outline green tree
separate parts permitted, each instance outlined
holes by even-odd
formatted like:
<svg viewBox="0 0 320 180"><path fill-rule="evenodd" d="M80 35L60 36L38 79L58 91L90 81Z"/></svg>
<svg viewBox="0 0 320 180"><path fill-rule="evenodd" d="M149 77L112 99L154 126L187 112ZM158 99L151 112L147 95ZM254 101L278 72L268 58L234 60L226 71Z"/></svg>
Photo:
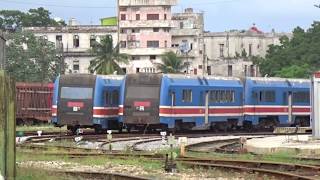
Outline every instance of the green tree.
<svg viewBox="0 0 320 180"><path fill-rule="evenodd" d="M119 48L119 44L115 47L113 47L113 41L112 36L106 36L105 38L101 39L100 43L96 42L92 49L90 51L91 54L96 57L91 63L89 67L90 72L95 72L98 74L104 74L104 75L117 73L118 74L125 74L119 65L119 63L128 63L128 56L125 54L120 54Z"/></svg>
<svg viewBox="0 0 320 180"><path fill-rule="evenodd" d="M27 12L23 12L16 10L1 10L0 13L0 28L3 29L11 28L12 27L19 30L23 27L32 27L30 26L37 27L60 26L62 26L66 25L64 21L57 22L49 16L52 14L47 10L41 7L36 9L31 9Z"/></svg>
<svg viewBox="0 0 320 180"><path fill-rule="evenodd" d="M6 53L7 59L5 70L18 81L25 82L47 82L51 81L58 75L60 68L60 64L59 60L56 55L56 50L53 43L46 40L46 39L35 37L32 33L26 32L17 32L8 35L8 46L6 47L7 55Z"/></svg>
<svg viewBox="0 0 320 180"><path fill-rule="evenodd" d="M281 77L294 78L308 78L312 72L320 70L320 22L314 22L310 28L306 30L299 27L295 28L292 34L292 38L284 37L280 38L280 45L270 45L265 58L259 58L257 62L256 62L259 66L262 75L277 76Z"/></svg>
<svg viewBox="0 0 320 180"><path fill-rule="evenodd" d="M173 52L171 50L170 52L164 53L162 56L162 63L157 64L157 68L163 73L180 73L188 66L182 62L184 61Z"/></svg>

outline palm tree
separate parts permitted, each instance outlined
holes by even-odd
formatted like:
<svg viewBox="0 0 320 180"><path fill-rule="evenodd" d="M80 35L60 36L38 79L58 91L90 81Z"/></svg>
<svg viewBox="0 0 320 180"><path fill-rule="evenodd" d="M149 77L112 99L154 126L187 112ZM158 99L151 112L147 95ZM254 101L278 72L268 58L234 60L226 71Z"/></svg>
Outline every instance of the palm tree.
<svg viewBox="0 0 320 180"><path fill-rule="evenodd" d="M89 70L97 73L98 74L104 74L104 75L117 73L118 74L122 74L124 73L118 63L128 63L127 58L128 60L128 56L125 54L120 54L119 51L119 44L115 47L113 47L113 40L111 36L106 36L106 37L102 39L100 43L96 42L93 47L90 51L91 54L96 57L95 59L91 61L89 68Z"/></svg>
<svg viewBox="0 0 320 180"><path fill-rule="evenodd" d="M169 52L167 52L162 55L162 63L157 64L157 68L163 73L173 73L173 74L177 73L181 73L182 71L186 66L183 62L184 61L173 52L171 51Z"/></svg>

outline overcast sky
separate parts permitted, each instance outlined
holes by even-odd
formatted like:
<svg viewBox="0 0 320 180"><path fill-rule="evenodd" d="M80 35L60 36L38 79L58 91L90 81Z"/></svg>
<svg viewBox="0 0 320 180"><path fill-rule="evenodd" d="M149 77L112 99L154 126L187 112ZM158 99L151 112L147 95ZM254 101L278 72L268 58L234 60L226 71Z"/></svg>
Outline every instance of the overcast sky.
<svg viewBox="0 0 320 180"><path fill-rule="evenodd" d="M320 4L320 0L179 0L179 4L173 8L173 12L181 12L184 8L193 7L195 11L203 11L205 14L205 24L206 30L215 32L233 29L248 29L254 22L262 31L269 32L273 28L279 32L291 32L294 27L299 26L304 28L308 28L314 20L320 20L320 9L315 7L314 4ZM25 11L31 8L44 7L52 12L52 17L60 17L66 20L72 17L76 18L81 24L98 24L101 17L116 16L116 0L0 0L0 9L17 9Z"/></svg>

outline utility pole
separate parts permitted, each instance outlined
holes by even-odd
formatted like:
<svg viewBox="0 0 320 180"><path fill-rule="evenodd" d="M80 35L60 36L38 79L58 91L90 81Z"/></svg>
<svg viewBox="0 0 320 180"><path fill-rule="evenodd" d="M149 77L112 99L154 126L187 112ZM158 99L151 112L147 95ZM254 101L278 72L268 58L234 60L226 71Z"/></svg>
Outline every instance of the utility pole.
<svg viewBox="0 0 320 180"><path fill-rule="evenodd" d="M2 31L0 31L0 70L3 69L5 69L5 58L6 60L5 56L5 52L6 38L5 40L4 35Z"/></svg>

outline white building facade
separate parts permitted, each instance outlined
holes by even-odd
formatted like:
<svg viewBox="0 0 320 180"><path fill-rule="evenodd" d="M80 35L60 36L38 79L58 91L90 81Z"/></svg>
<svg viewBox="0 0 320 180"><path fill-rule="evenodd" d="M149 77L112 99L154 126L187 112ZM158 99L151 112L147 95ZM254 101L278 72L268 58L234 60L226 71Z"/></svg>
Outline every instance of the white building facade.
<svg viewBox="0 0 320 180"><path fill-rule="evenodd" d="M89 52L91 48L95 41L100 42L101 39L106 36L113 36L114 47L117 43L117 26L81 25L68 24L70 26L61 27L32 27L24 28L24 30L34 33L36 36L40 36L47 39L55 44L56 48L60 51L59 56L61 56L66 64L65 71L66 74L73 73L90 73L89 69L90 63L94 58Z"/></svg>

